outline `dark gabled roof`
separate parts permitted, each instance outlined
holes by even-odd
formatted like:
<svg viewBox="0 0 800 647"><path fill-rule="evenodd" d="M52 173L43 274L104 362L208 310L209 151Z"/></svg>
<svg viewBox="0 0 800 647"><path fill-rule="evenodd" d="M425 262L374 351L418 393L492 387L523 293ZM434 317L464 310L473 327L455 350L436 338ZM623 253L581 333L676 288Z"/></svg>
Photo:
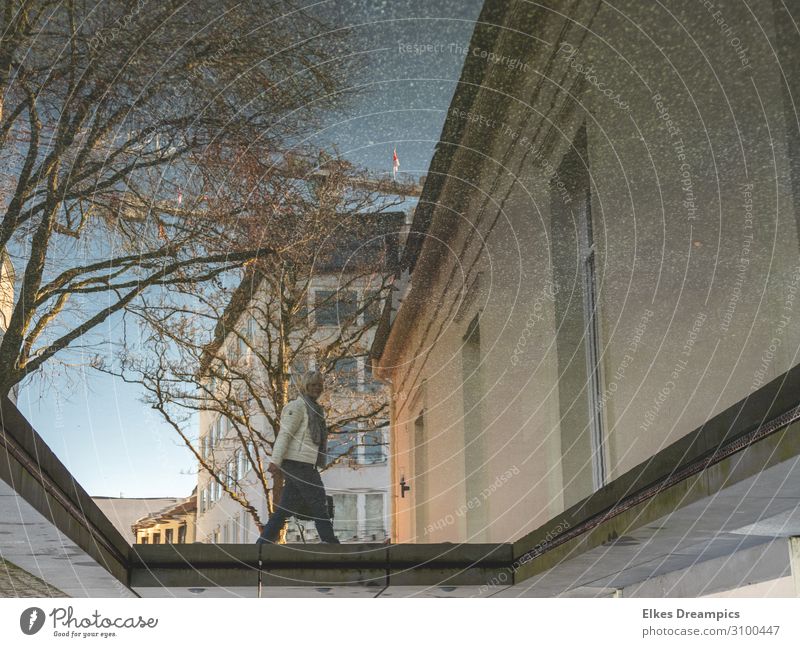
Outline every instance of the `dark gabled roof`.
<svg viewBox="0 0 800 647"><path fill-rule="evenodd" d="M426 180L413 217L397 271L413 273L444 186L451 173L451 165L469 124L468 119L446 119L427 173ZM480 92L486 74L491 72L491 66L478 56L467 56L447 114L456 109L462 112L469 112ZM502 0L487 0L477 21L468 50L493 51L495 43L502 31L500 27L510 7ZM370 360L372 364L381 358L391 333L393 321L393 296L391 292L387 299L378 324L370 351Z"/></svg>
<svg viewBox="0 0 800 647"><path fill-rule="evenodd" d="M426 180L415 211L400 265L403 270L413 271L441 193L450 172L450 166L465 132L470 125L467 119L446 119L426 176ZM467 55L447 116L455 109L468 113L481 90L486 75L492 72L492 68L482 57ZM509 5L503 0L486 0L477 21L468 50L492 51L502 31L501 25L509 10Z"/></svg>
<svg viewBox="0 0 800 647"><path fill-rule="evenodd" d="M405 215L402 211L381 213L355 214L345 218L332 234L321 244L315 265L315 273L360 272L371 269L393 274L399 260L400 246L400 237L405 221Z"/></svg>

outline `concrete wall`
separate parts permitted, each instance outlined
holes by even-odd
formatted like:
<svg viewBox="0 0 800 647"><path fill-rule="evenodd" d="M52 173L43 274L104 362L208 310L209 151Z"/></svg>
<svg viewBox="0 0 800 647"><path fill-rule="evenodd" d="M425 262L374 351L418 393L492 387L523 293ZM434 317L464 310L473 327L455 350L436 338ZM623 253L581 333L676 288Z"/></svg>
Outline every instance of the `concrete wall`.
<svg viewBox="0 0 800 647"><path fill-rule="evenodd" d="M508 24L535 36L504 29L493 49L496 58L522 56L518 66L495 64L476 47L470 53L492 67L468 113L451 111L449 118L470 122L454 153L402 313L410 323L386 345L391 357L384 365L393 386L394 467L413 487L403 499L396 493L396 541L502 541L520 537L594 491L586 366L586 321L580 318L585 294L577 251L578 211L577 180L563 175L562 163L585 127L589 196L596 251L601 420L606 484L795 364L800 342L796 293L800 283L797 225L787 158L787 132L779 67L773 58L774 20L771 1L760 0L747 7L724 7L727 35L702 3L671 3L671 14L642 2L579 3L567 19L546 9L516 5ZM469 325L477 315L480 334L478 371L469 350ZM736 36L747 45L747 68L730 42ZM474 438L476 419L483 432Z"/></svg>

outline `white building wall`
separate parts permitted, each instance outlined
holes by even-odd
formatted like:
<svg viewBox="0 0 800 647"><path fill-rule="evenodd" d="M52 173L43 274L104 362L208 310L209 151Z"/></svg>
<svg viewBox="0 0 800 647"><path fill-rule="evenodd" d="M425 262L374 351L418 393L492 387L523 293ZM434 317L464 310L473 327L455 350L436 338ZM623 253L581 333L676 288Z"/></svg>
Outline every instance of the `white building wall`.
<svg viewBox="0 0 800 647"><path fill-rule="evenodd" d="M359 447L357 455L350 461L345 460L323 471L322 477L327 493L340 503L335 511L334 526L342 541L383 541L389 532L390 520L388 495L389 477L388 447L383 447L385 461L373 464L365 464L363 447ZM239 504L221 492L218 500L201 508L199 499L213 482L210 476L201 469L198 475L198 501L197 534L198 541L210 543L216 540L225 543L253 543L259 535L254 519ZM261 485L253 471L247 471L244 490L249 502L257 508L262 524L268 519L266 498ZM234 432L223 422L223 438L214 450L221 464L230 459L240 443ZM342 280L341 276L322 276L314 279L309 290L309 307L313 308L316 290L335 290ZM340 515L351 502L357 513L354 536L343 532ZM380 524L374 519L367 519L367 496L380 496L383 502ZM218 416L215 412L203 411L200 415L200 439L210 434ZM343 407L359 403L351 400L359 398L359 390L344 394L336 400L336 406ZM287 525L287 541L300 541L295 521L291 519ZM316 340L321 343L330 335L336 334L336 327L316 330ZM317 536L313 523L304 522L306 541L317 541ZM259 415L254 422L267 436L271 436L266 419ZM364 362L359 361L359 379L363 382L366 377ZM365 347L369 349L374 332L370 330L364 339ZM355 283L354 288L360 292L369 286L365 281ZM388 443L389 433L384 430L384 441ZM379 524L381 532L373 532Z"/></svg>
<svg viewBox="0 0 800 647"><path fill-rule="evenodd" d="M764 36L749 41L752 70L741 74L730 48L701 3L678 3L674 15L702 45L704 61L678 27L664 31L648 3L624 2L626 21L607 3L600 6L589 35L577 19L562 33L564 22L555 12L541 14L529 69L506 71L495 65L471 110L472 121L454 156L404 307L411 313L409 328L386 346L396 352L387 368L395 398L393 461L412 489L403 497L395 490L397 541L514 541L594 491L590 460L572 460L576 452L591 453L564 438L585 436L563 424L556 339L559 328L573 323L559 320L548 292L553 245L561 233L552 230L553 198L549 182L582 123L586 123L591 206L595 232L602 389L609 389L602 407L607 484L796 364L800 345L798 290L800 259L795 206L792 202L780 72ZM481 404L484 451L483 475L491 483L503 481L478 502L488 526L483 534L469 533L461 508L469 503L465 454L464 347L468 323L479 313L484 397ZM621 92L631 107L629 115L579 78L566 56L553 54L561 40L579 47L579 62L592 63L601 82ZM774 3L761 0L745 6L725 6L726 19L746 33L758 35L750 9L774 38ZM660 120L653 96L660 93L682 134L681 149ZM696 212L688 210L681 163L690 163ZM506 30L495 44L497 53L515 52L515 30ZM738 264L745 255L749 259L743 284L737 285ZM562 287L580 301L580 280ZM414 438L420 412L424 412L424 437ZM432 273L425 266L436 254L443 259ZM740 295L729 322L726 315L735 294ZM479 118L498 119L496 126L480 126ZM537 152L551 163L550 169L534 159ZM585 465L576 475L569 461ZM502 87L503 74L515 82ZM752 199L752 220L745 217ZM414 467L422 459L425 473Z"/></svg>

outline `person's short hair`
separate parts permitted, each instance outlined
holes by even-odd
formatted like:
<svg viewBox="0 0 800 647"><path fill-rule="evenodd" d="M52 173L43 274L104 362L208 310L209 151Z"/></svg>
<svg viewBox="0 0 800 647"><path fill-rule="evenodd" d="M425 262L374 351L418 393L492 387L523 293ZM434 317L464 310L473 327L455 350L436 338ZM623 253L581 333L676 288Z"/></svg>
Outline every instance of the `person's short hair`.
<svg viewBox="0 0 800 647"><path fill-rule="evenodd" d="M298 381L297 384L298 391L302 394L307 394L307 388L309 384L313 381L322 381L324 384L324 379L322 374L319 371L314 370L306 372Z"/></svg>

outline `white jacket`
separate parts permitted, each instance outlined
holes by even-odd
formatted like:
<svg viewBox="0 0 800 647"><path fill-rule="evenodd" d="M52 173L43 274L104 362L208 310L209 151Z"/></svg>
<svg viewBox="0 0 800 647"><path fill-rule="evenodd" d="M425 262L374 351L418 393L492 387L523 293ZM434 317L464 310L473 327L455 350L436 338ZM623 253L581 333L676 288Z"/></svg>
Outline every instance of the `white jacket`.
<svg viewBox="0 0 800 647"><path fill-rule="evenodd" d="M307 406L301 396L286 404L282 411L280 425L280 430L273 448L271 461L278 466L286 459L308 463L315 465L318 457L319 445L315 444L312 439L308 422Z"/></svg>

